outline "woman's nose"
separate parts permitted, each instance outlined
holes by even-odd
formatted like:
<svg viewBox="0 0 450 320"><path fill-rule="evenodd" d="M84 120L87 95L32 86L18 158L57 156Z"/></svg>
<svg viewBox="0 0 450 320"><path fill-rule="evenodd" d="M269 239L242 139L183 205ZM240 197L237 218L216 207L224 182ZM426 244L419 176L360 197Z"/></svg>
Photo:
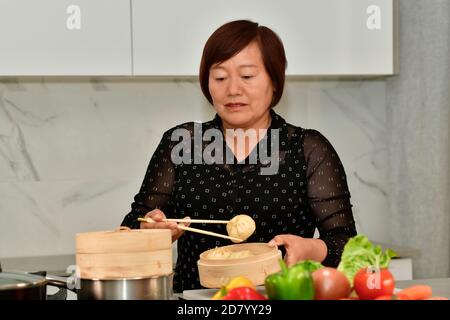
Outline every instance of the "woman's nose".
<svg viewBox="0 0 450 320"><path fill-rule="evenodd" d="M229 81L228 90L228 94L231 96L239 95L242 93L242 89L241 84L239 79L235 77L230 77Z"/></svg>

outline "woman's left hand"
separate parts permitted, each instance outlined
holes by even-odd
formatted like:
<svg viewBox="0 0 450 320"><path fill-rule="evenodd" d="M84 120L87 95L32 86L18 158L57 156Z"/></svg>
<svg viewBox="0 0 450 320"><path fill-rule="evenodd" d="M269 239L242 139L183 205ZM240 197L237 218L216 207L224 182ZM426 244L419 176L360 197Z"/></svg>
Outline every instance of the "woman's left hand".
<svg viewBox="0 0 450 320"><path fill-rule="evenodd" d="M268 245L273 247L283 245L286 250L285 260L287 265L290 266L300 261L304 260L309 259L321 262L325 259L327 253L327 249L326 245L322 240L318 239L304 238L299 236L288 234L276 235L271 241L269 241Z"/></svg>

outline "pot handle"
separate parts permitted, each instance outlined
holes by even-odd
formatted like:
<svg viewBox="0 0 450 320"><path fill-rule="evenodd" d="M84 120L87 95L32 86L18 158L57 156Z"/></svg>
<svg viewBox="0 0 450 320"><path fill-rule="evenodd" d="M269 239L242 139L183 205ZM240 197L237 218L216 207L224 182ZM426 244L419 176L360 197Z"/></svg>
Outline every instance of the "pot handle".
<svg viewBox="0 0 450 320"><path fill-rule="evenodd" d="M77 292L77 288L76 283L74 284L69 282L70 278L71 277L60 277L53 275L47 275L46 277L47 283L48 285L52 285L57 287L60 288L72 291L76 293Z"/></svg>
<svg viewBox="0 0 450 320"><path fill-rule="evenodd" d="M57 279L58 277L52 276L48 276L46 272L47 271L39 271L35 272L29 272L29 274L37 275L45 278L46 280L46 285L52 285L57 287L60 289L55 293L50 295L46 294L46 300L66 300L67 298L67 288L68 290L67 282L61 277L59 277L61 279Z"/></svg>

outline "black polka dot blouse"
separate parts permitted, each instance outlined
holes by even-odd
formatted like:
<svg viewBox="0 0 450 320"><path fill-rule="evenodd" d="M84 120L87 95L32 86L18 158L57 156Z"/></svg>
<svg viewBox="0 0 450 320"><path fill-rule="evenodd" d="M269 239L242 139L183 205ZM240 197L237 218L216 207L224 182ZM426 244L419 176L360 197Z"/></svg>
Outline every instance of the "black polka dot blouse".
<svg viewBox="0 0 450 320"><path fill-rule="evenodd" d="M246 241L251 242L267 242L279 234L292 234L308 238L312 238L317 227L321 239L327 244L328 252L323 264L329 266L337 266L344 246L348 239L356 234L356 230L345 172L338 155L328 140L318 131L294 126L288 123L271 109L272 122L266 135L245 160L238 162L235 158L233 165L227 162L208 164L204 160L194 161L194 155L202 152L212 141L204 141L200 143L201 151L194 142L194 130L199 127L192 122L182 124L165 132L161 141L151 159L141 187L131 206L131 211L125 216L122 225L138 229L140 225L137 218L158 207L170 218L214 219L227 220L239 214L250 215L256 223L256 232ZM175 269L174 284L174 292L201 288L197 266L197 262L201 253L214 247L234 244L228 240L189 232L185 232L177 241L178 257ZM187 129L192 135L191 161L175 164L171 157L172 149L182 140L172 141L172 132L176 129ZM271 165L259 158L258 151L263 141L268 145L269 153L274 140L271 129L279 129L278 155L279 165L277 174L263 174L261 169ZM227 235L226 226L222 224L200 224L195 227ZM201 133L213 128L221 130L222 126L221 120L217 114L214 119L201 125ZM228 146L224 142L224 159ZM257 158L250 158L255 152ZM257 159L256 163L249 159Z"/></svg>

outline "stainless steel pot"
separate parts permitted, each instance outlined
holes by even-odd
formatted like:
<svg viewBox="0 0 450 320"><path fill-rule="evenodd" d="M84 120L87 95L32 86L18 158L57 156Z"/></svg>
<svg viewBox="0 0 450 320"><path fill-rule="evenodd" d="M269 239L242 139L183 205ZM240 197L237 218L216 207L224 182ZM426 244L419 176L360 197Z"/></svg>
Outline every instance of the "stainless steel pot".
<svg viewBox="0 0 450 320"><path fill-rule="evenodd" d="M41 276L24 273L14 272L0 272L0 300L44 300L47 298L46 291L46 287L49 282L46 278Z"/></svg>
<svg viewBox="0 0 450 320"><path fill-rule="evenodd" d="M72 287L67 278L61 277L57 277L49 275L45 277L25 273L15 272L0 272L0 300L4 299L11 300L24 299L43 300L47 299L46 290L46 285L53 285L62 288L67 288L77 293L77 299L82 300L92 299L93 300L168 300L173 299L173 274L163 276L143 278L111 279L112 280L94 279L78 279L79 283Z"/></svg>
<svg viewBox="0 0 450 320"><path fill-rule="evenodd" d="M101 279L80 279L80 288L76 290L78 300L169 300L173 299L173 273L172 275L144 278L138 278L116 279L107 280Z"/></svg>

